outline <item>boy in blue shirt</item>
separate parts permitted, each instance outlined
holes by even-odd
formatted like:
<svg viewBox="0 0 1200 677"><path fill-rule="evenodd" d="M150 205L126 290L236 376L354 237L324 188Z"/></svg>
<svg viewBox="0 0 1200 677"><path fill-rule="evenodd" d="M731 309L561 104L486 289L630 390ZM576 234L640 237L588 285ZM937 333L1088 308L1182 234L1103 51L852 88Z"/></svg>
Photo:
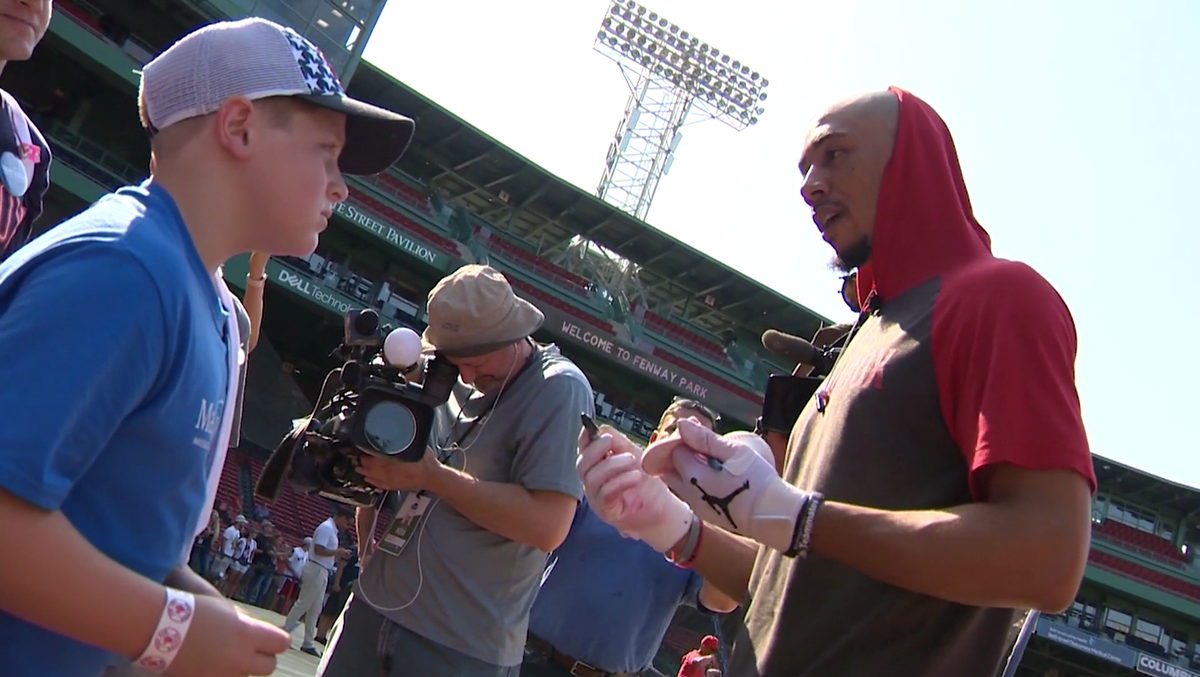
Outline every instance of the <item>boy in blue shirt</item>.
<svg viewBox="0 0 1200 677"><path fill-rule="evenodd" d="M39 564L32 569L17 560L0 563L0 673L8 677L92 677L122 655L142 669L177 677L268 675L290 643L286 633L242 615L181 563L207 497L208 471L236 396L238 332L219 301L216 271L226 259L249 250L298 257L312 253L335 205L348 195L342 174L377 174L399 158L413 134L412 120L348 98L317 48L291 30L259 18L213 24L186 36L144 67L139 97L142 121L151 136L154 167L150 181L120 190L26 246L0 265L0 349L10 357L0 363L0 408L7 418L0 428L0 531L12 542L39 543Z"/></svg>
<svg viewBox="0 0 1200 677"><path fill-rule="evenodd" d="M528 651L521 670L522 677L557 677L638 674L649 667L677 610L683 603L723 614L733 610L738 604L705 582L695 571L675 565L643 541L625 537L593 513L585 499L579 504L568 537L555 552L530 614ZM678 420L691 417L712 429L718 417L714 411L692 400L676 399L664 412L650 442L673 433Z"/></svg>

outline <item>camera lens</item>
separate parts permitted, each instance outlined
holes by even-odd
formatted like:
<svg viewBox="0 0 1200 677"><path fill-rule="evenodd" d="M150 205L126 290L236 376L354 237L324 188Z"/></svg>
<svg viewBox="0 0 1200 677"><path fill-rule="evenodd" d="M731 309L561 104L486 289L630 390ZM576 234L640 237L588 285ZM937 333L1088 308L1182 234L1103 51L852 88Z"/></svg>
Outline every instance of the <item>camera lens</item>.
<svg viewBox="0 0 1200 677"><path fill-rule="evenodd" d="M377 332L379 328L379 315L374 311L370 309L365 309L358 314L354 321L355 330L362 335L371 335Z"/></svg>
<svg viewBox="0 0 1200 677"><path fill-rule="evenodd" d="M417 422L409 408L402 404L390 401L382 401L374 404L364 415L362 430L368 443L379 453L387 455L395 455L407 450L416 439Z"/></svg>

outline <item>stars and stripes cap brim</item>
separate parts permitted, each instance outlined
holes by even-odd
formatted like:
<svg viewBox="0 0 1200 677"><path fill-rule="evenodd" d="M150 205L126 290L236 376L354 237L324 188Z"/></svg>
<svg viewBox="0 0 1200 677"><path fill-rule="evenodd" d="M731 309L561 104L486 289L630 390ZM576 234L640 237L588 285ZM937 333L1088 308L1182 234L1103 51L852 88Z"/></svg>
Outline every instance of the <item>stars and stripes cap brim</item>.
<svg viewBox="0 0 1200 677"><path fill-rule="evenodd" d="M143 116L150 134L183 120L215 112L229 98L239 96L254 99L289 96L347 115L346 144L338 161L343 174L370 175L382 172L401 157L411 141L416 125L411 118L349 97L321 51L294 30L258 17L209 24L181 38L142 68L140 94Z"/></svg>
<svg viewBox="0 0 1200 677"><path fill-rule="evenodd" d="M383 172L400 158L410 143L415 130L414 120L404 116L344 95L318 95L297 95L300 99L321 107L345 114L347 118L345 146L339 158L339 164L343 174L367 176Z"/></svg>

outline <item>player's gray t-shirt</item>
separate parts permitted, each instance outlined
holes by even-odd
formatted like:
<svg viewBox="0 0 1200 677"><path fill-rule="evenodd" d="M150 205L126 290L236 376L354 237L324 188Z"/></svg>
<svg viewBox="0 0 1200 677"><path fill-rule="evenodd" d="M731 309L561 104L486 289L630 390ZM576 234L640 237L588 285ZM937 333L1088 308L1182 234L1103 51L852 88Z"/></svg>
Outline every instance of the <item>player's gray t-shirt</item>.
<svg viewBox="0 0 1200 677"><path fill-rule="evenodd" d="M415 532L401 552L394 556L378 550L369 560L360 577L361 600L370 602L380 613L413 632L456 651L497 666L513 666L522 662L530 611L548 554L477 526L445 502L438 501L425 512L423 530ZM466 450L452 453L446 462L481 480L517 484L529 489L560 492L579 499L583 491L575 468L582 413L593 415L593 394L585 375L553 346L540 346L530 363L504 390L494 411L488 415L496 396L484 396L460 384L450 402L439 408L432 444L445 448L455 441Z"/></svg>

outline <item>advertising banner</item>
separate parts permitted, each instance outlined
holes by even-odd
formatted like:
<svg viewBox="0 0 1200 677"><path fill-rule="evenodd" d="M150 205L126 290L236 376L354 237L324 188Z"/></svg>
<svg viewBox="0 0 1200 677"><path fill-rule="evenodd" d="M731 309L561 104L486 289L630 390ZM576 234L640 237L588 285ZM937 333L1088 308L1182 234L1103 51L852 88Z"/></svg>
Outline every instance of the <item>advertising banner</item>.
<svg viewBox="0 0 1200 677"><path fill-rule="evenodd" d="M1094 634L1043 617L1038 620L1037 635L1059 644L1069 647L1083 653L1132 669L1138 661L1138 655L1135 650ZM1167 673L1147 673L1153 675L1167 677ZM1184 675L1172 675L1168 677L1187 677Z"/></svg>
<svg viewBox="0 0 1200 677"><path fill-rule="evenodd" d="M1200 677L1198 673L1175 664L1165 659L1144 653L1138 653L1137 672L1155 677Z"/></svg>
<svg viewBox="0 0 1200 677"><path fill-rule="evenodd" d="M361 309L367 307L364 303L324 285L309 273L302 272L273 258L268 260L266 271L267 281L334 313L342 315L353 309ZM245 254L232 259L223 266L226 281L233 287L240 289L244 287L249 258Z"/></svg>
<svg viewBox="0 0 1200 677"><path fill-rule="evenodd" d="M597 327L583 323L547 304L537 304L546 316L546 329L569 340L566 345L577 345L641 374L660 382L669 389L683 397L697 400L712 408L725 417L732 418L751 425L759 416L762 402L753 402L678 366L667 362L639 349L620 343L614 336Z"/></svg>
<svg viewBox="0 0 1200 677"><path fill-rule="evenodd" d="M398 229L374 217L350 201L346 201L335 205L335 213L361 229L397 248L409 255L435 267L441 271L449 273L450 257L426 244L413 239Z"/></svg>
<svg viewBox="0 0 1200 677"><path fill-rule="evenodd" d="M537 304L546 316L545 329L566 340L563 344L579 346L659 382L680 396L697 400L711 407L724 416L750 425L758 418L762 402L753 402L723 387L641 350L621 343L612 335L596 327L586 324L547 304ZM341 316L350 310L364 308L366 304L325 285L310 274L298 270L273 258L268 261L266 273L269 282ZM247 255L233 258L224 266L226 281L239 289L243 287L248 263ZM401 324L412 325L413 319L407 318ZM385 321L395 321L400 318L383 317Z"/></svg>

